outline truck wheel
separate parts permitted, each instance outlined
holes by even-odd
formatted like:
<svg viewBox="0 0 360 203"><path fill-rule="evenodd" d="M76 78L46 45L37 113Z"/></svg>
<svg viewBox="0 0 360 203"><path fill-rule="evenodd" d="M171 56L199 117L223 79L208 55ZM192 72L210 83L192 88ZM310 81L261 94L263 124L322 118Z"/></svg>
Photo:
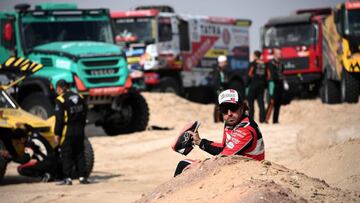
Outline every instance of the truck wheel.
<svg viewBox="0 0 360 203"><path fill-rule="evenodd" d="M162 79L161 77L160 83L154 88L153 89L154 91L159 92L173 93L179 95L181 94L181 87L178 81L175 79L171 77L163 77Z"/></svg>
<svg viewBox="0 0 360 203"><path fill-rule="evenodd" d="M336 104L341 102L341 95L340 90L336 81L326 78L326 75L323 80L323 84L321 88L320 89L320 93L321 99L323 103L332 104Z"/></svg>
<svg viewBox="0 0 360 203"><path fill-rule="evenodd" d="M93 169L94 163L94 152L91 144L88 138L85 135L84 144L84 151L85 163L86 177L89 177ZM79 177L79 176L76 170L75 165L72 170L71 177L71 178L75 179Z"/></svg>
<svg viewBox="0 0 360 203"><path fill-rule="evenodd" d="M44 119L46 119L54 115L54 108L49 98L47 97L42 93L33 93L31 94L25 98L21 104L22 108L30 113L35 115Z"/></svg>
<svg viewBox="0 0 360 203"><path fill-rule="evenodd" d="M281 103L282 105L286 105L290 104L294 97L290 92L284 90L284 94L283 92Z"/></svg>
<svg viewBox="0 0 360 203"><path fill-rule="evenodd" d="M130 133L145 130L147 126L149 119L149 110L148 105L146 101L142 95L138 93L130 93L123 101L121 105L122 109L119 111L114 111L113 114L118 114L115 116L110 115L108 119L104 122L103 126L102 126L104 130L108 135L112 136L120 134Z"/></svg>
<svg viewBox="0 0 360 203"><path fill-rule="evenodd" d="M8 163L7 160L0 156L0 182L1 182L4 176L6 171L7 163ZM5 148L5 147L4 143L0 140L0 150L4 150Z"/></svg>
<svg viewBox="0 0 360 203"><path fill-rule="evenodd" d="M343 102L353 103L357 103L359 99L360 87L359 79L354 75L350 73L348 73L345 69L343 72L343 76L341 82L341 97Z"/></svg>

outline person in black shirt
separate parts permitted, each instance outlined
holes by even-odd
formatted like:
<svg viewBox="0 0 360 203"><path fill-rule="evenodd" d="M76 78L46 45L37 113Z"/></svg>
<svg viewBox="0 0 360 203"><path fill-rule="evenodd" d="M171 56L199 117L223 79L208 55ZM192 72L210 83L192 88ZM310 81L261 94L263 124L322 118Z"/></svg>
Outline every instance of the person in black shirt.
<svg viewBox="0 0 360 203"><path fill-rule="evenodd" d="M72 185L71 173L74 162L79 176L79 180L81 184L85 184L89 183L86 176L84 150L84 130L86 122L86 114L87 110L85 102L81 95L70 91L68 83L64 80L57 81L56 91L59 96L56 98L55 115L56 119L55 128L55 142L60 145L60 155L62 163L64 179L59 185Z"/></svg>
<svg viewBox="0 0 360 203"><path fill-rule="evenodd" d="M280 62L281 54L281 50L279 49L274 49L274 58L268 64L268 72L270 76L269 79L269 89L268 87L270 98L270 103L267 110L266 117L266 121L268 124L271 114L272 108L274 108L273 119L273 123L278 123L279 121L279 117L281 102L284 91L284 73L283 75L284 68L283 64Z"/></svg>
<svg viewBox="0 0 360 203"><path fill-rule="evenodd" d="M266 87L267 75L266 66L264 62L262 61L261 52L259 51L255 51L254 54L254 59L250 64L248 72L249 84L247 92L247 96L249 105L249 110L250 118L253 119L254 117L254 101L256 98L259 108L259 119L261 123L265 121L265 115L264 96L264 92Z"/></svg>
<svg viewBox="0 0 360 203"><path fill-rule="evenodd" d="M218 63L217 67L214 69L212 73L213 77L213 87L214 91L213 92L213 96L215 99L214 104L215 102L214 115L214 121L217 122L222 122L222 118L221 114L219 110L219 106L217 104L217 97L221 92L229 87L229 68L227 60L227 57L224 55L219 55L217 59Z"/></svg>

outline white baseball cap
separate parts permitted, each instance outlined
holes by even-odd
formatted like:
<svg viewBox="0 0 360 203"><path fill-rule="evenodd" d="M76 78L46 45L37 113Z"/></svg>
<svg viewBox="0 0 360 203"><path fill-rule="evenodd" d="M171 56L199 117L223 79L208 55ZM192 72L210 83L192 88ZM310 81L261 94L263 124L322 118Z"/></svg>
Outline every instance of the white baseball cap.
<svg viewBox="0 0 360 203"><path fill-rule="evenodd" d="M223 62L227 61L227 57L224 55L220 55L220 57L219 55L217 59L219 63L222 62Z"/></svg>
<svg viewBox="0 0 360 203"><path fill-rule="evenodd" d="M218 101L219 105L223 104L224 103L230 103L237 104L239 101L239 95L237 91L233 89L228 89L220 93L218 97Z"/></svg>

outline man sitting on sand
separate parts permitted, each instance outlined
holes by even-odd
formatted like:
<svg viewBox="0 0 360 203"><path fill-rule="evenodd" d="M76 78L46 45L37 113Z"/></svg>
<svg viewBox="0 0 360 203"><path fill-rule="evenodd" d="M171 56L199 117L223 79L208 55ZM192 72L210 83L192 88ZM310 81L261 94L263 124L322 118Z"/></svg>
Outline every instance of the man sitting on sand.
<svg viewBox="0 0 360 203"><path fill-rule="evenodd" d="M213 155L220 155L224 156L239 155L245 156L257 160L264 160L265 154L263 138L259 128L255 121L254 121L249 118L247 105L243 101L236 90L229 89L220 93L218 97L218 101L220 109L224 122L224 127L222 143L218 143L205 139L201 139L198 132L187 131L192 136L193 144L198 145L203 150ZM185 160L179 162L174 176L178 175L185 169L189 167L195 161L189 160Z"/></svg>

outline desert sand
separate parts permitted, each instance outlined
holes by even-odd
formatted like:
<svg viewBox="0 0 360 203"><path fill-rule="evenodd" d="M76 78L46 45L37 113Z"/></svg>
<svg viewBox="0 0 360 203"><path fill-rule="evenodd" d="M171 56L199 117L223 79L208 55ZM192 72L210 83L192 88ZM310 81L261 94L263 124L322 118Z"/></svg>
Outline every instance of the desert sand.
<svg viewBox="0 0 360 203"><path fill-rule="evenodd" d="M17 164L10 163L4 179L0 184L0 202L132 202L137 200L173 202L180 201L219 202L237 200L246 201L270 200L274 202L282 201L287 202L291 201L360 202L360 104L323 105L320 100L297 100L281 108L280 124L259 124L264 137L266 152L266 162L213 158L198 167L209 168L213 162L219 170L215 173L209 169L209 173L202 173L197 180L189 178L200 171L195 168L187 171L179 177L172 178L177 163L182 159L189 158L203 160L212 156L196 148L186 157L172 151L170 146L175 137L185 124L194 120L201 120L200 136L216 141L221 141L222 123L214 123L212 115L214 106L193 103L172 94L152 93L143 93L150 107L149 129L143 132L109 137L98 127L88 126L86 131L95 151L95 165L90 179L95 183L88 185L81 185L75 180L73 186L58 186L53 183L39 183L38 180L19 176L16 170ZM176 186L184 180L188 181L187 188ZM262 188L263 195L253 195L258 188ZM210 198L200 195L208 192L214 193ZM153 130L152 126L160 127L164 130ZM223 191L228 191L230 195L226 198ZM270 172L263 175L265 169ZM221 177L224 181L219 181L217 177Z"/></svg>

